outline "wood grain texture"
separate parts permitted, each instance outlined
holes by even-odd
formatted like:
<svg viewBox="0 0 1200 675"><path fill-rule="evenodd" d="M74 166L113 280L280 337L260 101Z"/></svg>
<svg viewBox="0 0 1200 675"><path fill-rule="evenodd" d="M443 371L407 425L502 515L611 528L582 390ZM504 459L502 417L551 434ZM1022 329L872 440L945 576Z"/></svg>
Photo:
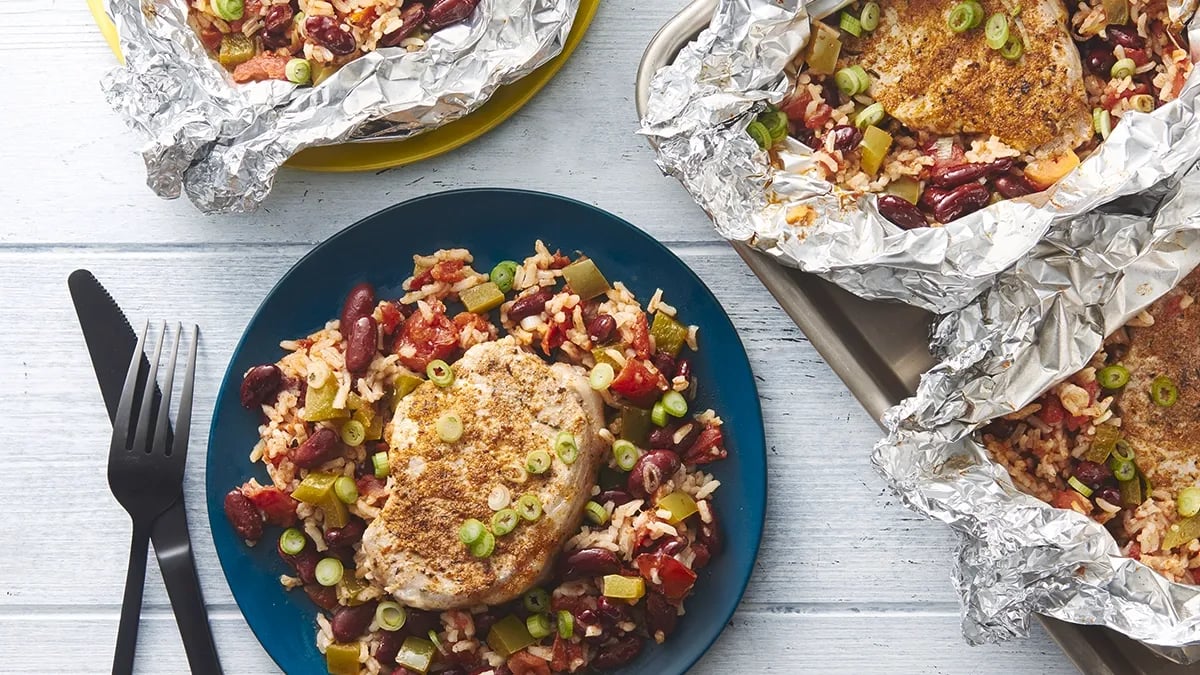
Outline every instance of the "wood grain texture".
<svg viewBox="0 0 1200 675"><path fill-rule="evenodd" d="M52 0L49 7L0 2L0 56L9 60L0 155L0 297L9 328L0 335L0 395L9 422L0 427L6 465L0 493L6 516L0 520L0 651L2 672L106 672L109 667L124 574L130 523L107 489L104 469L109 428L66 289L66 275L78 266L92 269L132 317L191 320L203 326L187 492L199 567L223 660L229 673L276 672L235 607L207 534L203 494L207 420L228 358L247 320L276 279L317 241L386 205L431 191L470 186L513 186L559 192L614 211L669 244L708 283L731 314L749 353L763 400L769 448L770 496L764 546L742 607L723 636L694 672L1070 673L1072 668L1044 634L998 646L969 649L960 638L957 600L948 579L954 541L946 528L926 522L896 504L866 462L879 430L675 181L661 176L643 139L634 134L633 74L646 42L683 1L606 0L583 46L556 78L528 107L488 136L443 157L410 167L376 173L333 175L284 170L263 210L247 216L201 217L185 200L161 201L146 188L137 140L108 108L96 81L114 63L81 1ZM157 570L150 566L138 670L173 674L187 667ZM56 42L39 38L53 20Z"/></svg>

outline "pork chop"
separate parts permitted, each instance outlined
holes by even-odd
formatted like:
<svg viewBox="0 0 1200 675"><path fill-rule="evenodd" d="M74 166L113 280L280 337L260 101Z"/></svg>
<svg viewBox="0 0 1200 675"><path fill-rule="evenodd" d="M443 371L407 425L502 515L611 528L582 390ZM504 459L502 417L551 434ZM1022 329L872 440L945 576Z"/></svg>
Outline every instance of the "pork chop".
<svg viewBox="0 0 1200 675"><path fill-rule="evenodd" d="M1062 0L981 0L985 18L999 12L1008 15L1010 35L1021 35L1025 53L1012 62L986 44L983 26L961 33L951 32L946 19L956 3L943 0L881 0L882 12L878 27L850 46L849 52L861 50L861 55L844 55L845 62L862 64L873 76L869 93L891 115L911 129L943 136L961 133L993 135L1018 150L1040 156L1054 156L1077 147L1092 137L1091 111L1088 107L1080 58L1068 30L1066 12Z"/></svg>
<svg viewBox="0 0 1200 675"><path fill-rule="evenodd" d="M1200 298L1200 270L1190 274L1169 294L1152 305L1149 311L1156 321L1150 326L1130 329L1130 346L1121 362L1131 373L1130 380L1122 390L1118 404L1124 435L1136 453L1136 462L1155 488L1167 488L1173 493L1185 487L1200 483L1200 312L1200 305L1180 310L1180 300L1187 295ZM1155 404L1150 395L1152 381L1159 376L1169 377L1178 388L1178 400L1170 408Z"/></svg>
<svg viewBox="0 0 1200 675"><path fill-rule="evenodd" d="M597 433L603 424L602 400L588 385L584 370L564 364L549 365L508 338L471 347L454 366L455 382L445 389L427 381L401 401L393 422L389 454L390 464L389 495L379 517L372 521L364 535L358 563L372 578L405 605L435 610L501 603L519 596L549 571L562 544L578 527L606 446ZM525 492L539 496L545 513L535 522L522 521L512 533L496 537L495 551L489 558L475 559L458 539L458 528L470 517L488 523L493 512L488 503L489 494L500 484L508 488L514 501ZM573 434L579 446L578 460L569 465L555 456L550 470L541 475L524 475L527 455L535 450L553 451L553 441L562 430ZM436 432L437 420L450 411L458 415L464 429L459 441L444 443Z"/></svg>

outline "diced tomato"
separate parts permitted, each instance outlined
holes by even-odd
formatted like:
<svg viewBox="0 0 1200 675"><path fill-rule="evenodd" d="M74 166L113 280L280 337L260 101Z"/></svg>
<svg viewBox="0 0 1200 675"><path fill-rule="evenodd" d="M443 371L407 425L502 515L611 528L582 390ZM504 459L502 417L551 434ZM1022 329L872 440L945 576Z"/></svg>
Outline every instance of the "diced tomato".
<svg viewBox="0 0 1200 675"><path fill-rule="evenodd" d="M219 50L222 40L222 34L216 27L208 26L201 29L199 36L205 47L211 51L215 51Z"/></svg>
<svg viewBox="0 0 1200 675"><path fill-rule="evenodd" d="M632 335L630 345L634 349L637 356L642 359L649 359L651 356L651 348L649 330L647 319L645 313L639 313L638 317L634 322L631 328Z"/></svg>
<svg viewBox="0 0 1200 675"><path fill-rule="evenodd" d="M1120 100L1130 98L1135 95L1151 93L1148 85L1142 82L1134 82L1132 86L1125 90L1118 92L1112 83L1107 86L1101 96L1100 102L1102 107L1109 109L1113 108Z"/></svg>
<svg viewBox="0 0 1200 675"><path fill-rule="evenodd" d="M1042 409L1036 414L1047 424L1052 425L1060 423L1066 416L1066 412L1057 396L1053 394L1048 394L1041 399Z"/></svg>
<svg viewBox="0 0 1200 675"><path fill-rule="evenodd" d="M1130 48L1127 47L1124 49L1126 57L1134 61L1137 66L1145 65L1150 62L1150 56L1148 51L1144 49Z"/></svg>
<svg viewBox="0 0 1200 675"><path fill-rule="evenodd" d="M659 553L657 554L644 554L637 557L635 562L641 575L648 583L661 591L669 600L682 600L691 590L697 578L696 573L672 557ZM656 577L660 582L653 582Z"/></svg>
<svg viewBox="0 0 1200 675"><path fill-rule="evenodd" d="M550 269L560 269L566 267L571 263L570 259L559 251L556 250L553 255L552 260L549 266Z"/></svg>
<svg viewBox="0 0 1200 675"><path fill-rule="evenodd" d="M476 313L464 311L459 313L454 317L453 322L460 332L468 328L468 327L480 332L486 333L490 333L493 327L486 317Z"/></svg>
<svg viewBox="0 0 1200 675"><path fill-rule="evenodd" d="M372 474L366 474L356 479L356 485L359 493L365 497L369 497L376 494L382 494L385 490L385 484L384 480L378 479Z"/></svg>
<svg viewBox="0 0 1200 675"><path fill-rule="evenodd" d="M723 435L719 427L714 425L705 427L700 433L692 447L686 452L683 460L685 464L705 464L725 459L729 454L723 444Z"/></svg>
<svg viewBox="0 0 1200 675"><path fill-rule="evenodd" d="M1135 560L1140 560L1141 556L1141 549L1140 542L1134 542L1130 548L1128 555L1131 558Z"/></svg>
<svg viewBox="0 0 1200 675"><path fill-rule="evenodd" d="M1070 416L1065 419L1065 427L1070 431L1077 431L1085 426L1089 422L1091 418L1082 415L1080 416Z"/></svg>
<svg viewBox="0 0 1200 675"><path fill-rule="evenodd" d="M541 343L541 348L544 353L549 356L553 350L562 345L566 340L566 328L561 324L555 323L551 323L543 337Z"/></svg>
<svg viewBox="0 0 1200 675"><path fill-rule="evenodd" d="M430 269L426 269L419 274L416 274L408 287L411 290L417 290L433 281L432 275Z"/></svg>
<svg viewBox="0 0 1200 675"><path fill-rule="evenodd" d="M659 373L652 373L647 367L644 362L637 359L629 359L618 375L610 385L610 390L622 396L637 406L644 407L649 407L659 398L660 394L667 387L665 378Z"/></svg>
<svg viewBox="0 0 1200 675"><path fill-rule="evenodd" d="M436 263L429 271L430 277L436 281L450 283L454 283L463 279L464 275L462 271L465 263L461 260L446 260Z"/></svg>
<svg viewBox="0 0 1200 675"><path fill-rule="evenodd" d="M553 655L550 664L551 669L556 672L575 672L584 662L584 652L582 643L562 639L560 636L556 636L553 647Z"/></svg>
<svg viewBox="0 0 1200 675"><path fill-rule="evenodd" d="M825 123L831 119L832 113L832 108L824 102L816 106L812 114L806 119L804 123L807 128L815 130L823 127Z"/></svg>
<svg viewBox="0 0 1200 675"><path fill-rule="evenodd" d="M267 487L247 495L259 510L263 512L268 523L288 528L296 523L296 508L297 502L291 496L275 487Z"/></svg>
<svg viewBox="0 0 1200 675"><path fill-rule="evenodd" d="M423 372L430 361L447 358L458 348L459 332L456 326L445 314L445 309L441 302L433 301L430 305L432 317L427 319L422 311L414 311L406 321L393 346L393 352L399 355L401 363L417 372Z"/></svg>
<svg viewBox="0 0 1200 675"><path fill-rule="evenodd" d="M1052 505L1058 508L1074 510L1085 515L1090 514L1092 509L1092 505L1090 501L1081 494L1072 490L1060 490L1054 497L1051 502Z"/></svg>
<svg viewBox="0 0 1200 675"><path fill-rule="evenodd" d="M1094 403L1097 399L1100 388L1098 381L1092 380L1093 381L1082 384L1081 387L1087 391L1090 397L1089 404Z"/></svg>
<svg viewBox="0 0 1200 675"><path fill-rule="evenodd" d="M512 671L513 675L551 675L550 666L546 661L531 654L523 650L512 655L507 662L508 668Z"/></svg>
<svg viewBox="0 0 1200 675"><path fill-rule="evenodd" d="M404 319L403 314L397 306L391 302L385 302L380 305L381 321L381 325L385 336L391 336Z"/></svg>
<svg viewBox="0 0 1200 675"><path fill-rule="evenodd" d="M281 56L271 53L261 53L235 67L232 76L235 82L242 83L254 81L279 80L286 79L286 67L289 57Z"/></svg>

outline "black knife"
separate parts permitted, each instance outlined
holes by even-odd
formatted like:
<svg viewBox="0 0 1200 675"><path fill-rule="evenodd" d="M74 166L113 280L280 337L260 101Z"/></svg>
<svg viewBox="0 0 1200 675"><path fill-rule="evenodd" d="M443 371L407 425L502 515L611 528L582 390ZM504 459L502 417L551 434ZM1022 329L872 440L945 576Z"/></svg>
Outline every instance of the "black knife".
<svg viewBox="0 0 1200 675"><path fill-rule="evenodd" d="M192 673L217 674L222 672L208 619L192 550L182 490L173 504L153 524L151 538L185 648ZM136 347L137 337L124 314L108 293L88 270L77 270L69 276L68 284L110 420L114 420L121 395L127 366ZM162 395L156 384L154 394L155 410ZM143 354L143 367L148 367L148 361ZM172 441L168 425L168 445Z"/></svg>

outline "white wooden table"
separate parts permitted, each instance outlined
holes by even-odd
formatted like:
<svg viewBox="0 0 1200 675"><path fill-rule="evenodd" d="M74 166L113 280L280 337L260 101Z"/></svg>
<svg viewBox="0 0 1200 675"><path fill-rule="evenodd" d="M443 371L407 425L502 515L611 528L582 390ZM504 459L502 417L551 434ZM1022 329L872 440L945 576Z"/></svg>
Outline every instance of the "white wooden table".
<svg viewBox="0 0 1200 675"><path fill-rule="evenodd" d="M265 208L248 216L202 217L185 200L161 201L146 188L137 140L105 105L97 80L114 62L81 0L0 2L0 56L6 63L0 110L0 302L8 329L0 333L0 449L6 459L0 482L0 671L36 673L107 672L111 663L127 556L129 519L108 492L104 465L110 430L67 292L66 275L78 266L92 269L132 317L193 320L203 327L187 493L199 568L223 664L230 673L275 672L275 667L249 631L227 588L208 535L203 497L206 432L216 389L237 337L265 292L297 258L338 229L389 204L428 192L468 186L513 186L562 193L613 211L661 239L699 272L729 311L748 349L762 395L769 444L770 498L763 549L743 604L723 635L694 673L1073 673L1056 646L1035 627L1031 639L972 649L960 640L958 604L948 577L954 540L943 526L924 521L896 504L866 461L879 430L675 181L661 176L643 139L634 134L633 77L645 43L684 0L606 0L580 50L547 89L504 126L465 148L420 165L376 173L335 175L283 171ZM151 564L142 617L139 669L144 672L182 672L187 664L157 569Z"/></svg>

